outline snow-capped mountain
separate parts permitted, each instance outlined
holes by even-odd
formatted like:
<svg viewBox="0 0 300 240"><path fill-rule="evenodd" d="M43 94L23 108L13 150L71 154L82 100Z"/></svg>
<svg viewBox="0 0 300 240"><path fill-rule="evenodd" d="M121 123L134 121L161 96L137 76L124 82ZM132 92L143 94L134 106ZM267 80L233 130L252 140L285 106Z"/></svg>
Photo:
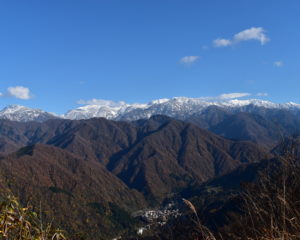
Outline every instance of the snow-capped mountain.
<svg viewBox="0 0 300 240"><path fill-rule="evenodd" d="M87 119L95 117L103 117L109 119L114 119L117 115L121 108L122 107L113 107L97 105L86 105L67 112L64 116L65 118L70 119L76 120L83 119Z"/></svg>
<svg viewBox="0 0 300 240"><path fill-rule="evenodd" d="M165 115L179 119L185 119L194 114L200 113L210 106L216 106L231 111L240 111L253 112L256 108L277 109L300 110L300 104L292 103L279 104L257 99L243 100L232 99L230 100L211 100L203 98L194 98L176 97L171 99L161 99L152 101L147 104L127 104L123 102L119 103L102 104L102 103L95 105L88 105L69 111L65 116L65 118L72 119L87 119L93 117L103 117L116 120L127 120L129 121L141 119L146 119L158 114Z"/></svg>
<svg viewBox="0 0 300 240"><path fill-rule="evenodd" d="M256 99L242 100L233 99L227 100L214 100L203 98L196 98L177 97L169 99L160 99L152 101L146 104L130 104L123 102L116 102L104 100L100 100L84 106L69 111L64 115L60 117L62 118L75 120L86 119L97 117L102 117L113 120L125 120L130 121L149 118L154 115L164 115L183 120L188 118L195 114L199 114L209 107L214 106L233 112L255 112L264 109L284 109L297 112L300 111L300 104L291 102L283 104L279 104L263 100ZM0 119L6 119L25 122L30 121L37 121L42 122L50 119L57 118L60 116L43 111L39 109L32 109L27 107L16 105L10 105L2 110L0 113Z"/></svg>
<svg viewBox="0 0 300 240"><path fill-rule="evenodd" d="M144 104L128 104L124 102L115 102L107 100L102 100L97 102L97 104L87 105L68 111L64 116L64 118L69 119L76 120L83 119L87 119L95 117L101 117L109 119L116 119L127 111L131 112L130 111L138 109L142 109L146 107L148 105Z"/></svg>
<svg viewBox="0 0 300 240"><path fill-rule="evenodd" d="M0 119L6 119L14 121L24 122L33 121L42 122L50 119L59 118L55 114L49 113L39 109L34 109L23 106L17 105L10 105L1 110L0 113Z"/></svg>

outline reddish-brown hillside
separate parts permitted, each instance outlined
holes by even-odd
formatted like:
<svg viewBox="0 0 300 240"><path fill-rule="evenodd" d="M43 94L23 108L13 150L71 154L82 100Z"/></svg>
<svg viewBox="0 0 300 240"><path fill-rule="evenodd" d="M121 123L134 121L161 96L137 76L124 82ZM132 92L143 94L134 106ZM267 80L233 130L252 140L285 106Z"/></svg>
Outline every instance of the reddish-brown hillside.
<svg viewBox="0 0 300 240"><path fill-rule="evenodd" d="M111 210L111 206L116 206L129 212L142 208L144 206L143 196L135 191L130 189L120 180L104 168L101 164L94 161L88 161L64 150L51 146L40 144L22 148L17 152L10 155L0 160L1 176L1 185L9 189L25 203L30 202L38 211L40 206L42 211L46 213L48 220L55 219L55 223L62 226L71 232L79 232L83 231L90 234L92 233L96 236L104 235L110 235L113 228L117 232L122 229L122 222L115 224Z"/></svg>

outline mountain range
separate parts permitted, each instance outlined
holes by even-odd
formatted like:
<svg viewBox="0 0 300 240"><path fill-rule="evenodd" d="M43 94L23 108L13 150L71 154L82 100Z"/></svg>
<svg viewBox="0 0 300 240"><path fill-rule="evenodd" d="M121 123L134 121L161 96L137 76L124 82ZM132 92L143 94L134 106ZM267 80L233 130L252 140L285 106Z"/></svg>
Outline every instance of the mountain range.
<svg viewBox="0 0 300 240"><path fill-rule="evenodd" d="M282 138L300 132L300 105L295 103L278 104L266 101L254 99L250 100L235 100L211 101L200 98L196 99L190 98L175 98L171 99L162 99L153 101L147 104L127 104L123 102L116 103L111 101L98 101L96 105L88 105L72 110L61 116L43 111L38 109L31 109L23 106L13 105L7 107L0 111L0 119L6 119L21 122L43 122L53 119L68 119L73 120L88 119L100 117L111 120L128 122L143 119L148 119L156 115L163 115L194 124L201 128L206 129L216 134L230 139L234 139L250 141L264 145L265 147L272 148Z"/></svg>
<svg viewBox="0 0 300 240"><path fill-rule="evenodd" d="M37 208L41 205L47 213L46 218L50 220L55 217L56 223L62 226L70 233L84 232L86 239L107 239L128 230L134 226L134 220L130 216L132 212L138 210L159 205L164 199L188 189L198 186L206 181L230 172L240 166L265 159L269 159L272 155L267 149L251 142L231 140L218 136L193 124L164 116L154 116L149 119L131 122L113 121L102 118L96 118L85 120L76 120L54 119L43 122L18 122L7 120L0 120L1 137L0 142L0 182L1 188L13 193L25 204L30 201Z"/></svg>
<svg viewBox="0 0 300 240"><path fill-rule="evenodd" d="M292 111L297 114L300 114L300 104L298 104L291 102L283 104L278 104L267 101L255 99L245 100L239 100L235 99L227 100L212 100L201 98L194 98L177 97L170 99L161 99L152 101L147 104L128 104L124 102L116 102L104 100L99 100L94 104L90 104L69 111L61 116L53 113L49 113L39 109L34 109L17 105L9 105L0 111L0 118L23 122L32 121L37 121L41 122L55 118L61 118L74 120L85 119L96 117L101 117L113 120L121 120L132 121L140 119L147 119L155 115L164 115L178 119L185 120L204 111L208 108L214 106L230 112L249 112L254 113L262 109L276 109Z"/></svg>
<svg viewBox="0 0 300 240"><path fill-rule="evenodd" d="M146 106L139 105L129 106L125 103L102 102L102 107L89 105L79 109L90 109L88 116L84 114L77 120L66 118L72 111L63 116L15 105L6 108L0 112L0 186L2 190L16 195L23 204L31 203L37 211L42 207L48 220L55 218L55 223L61 226L71 234L69 239L109 239L122 235L130 234L139 223L130 215L135 211L159 206L164 200L178 196L196 197L202 201L203 197L211 198L211 194L201 190L206 189L214 190L216 180L230 196L233 186L235 191L239 191L239 182L245 179L251 181L251 176L257 172L256 167L268 162L285 148L275 147L280 139L300 132L300 108L296 103L278 104L257 100L230 100L216 103L201 99L174 98L154 101ZM77 109L73 111L71 118L76 118Z"/></svg>

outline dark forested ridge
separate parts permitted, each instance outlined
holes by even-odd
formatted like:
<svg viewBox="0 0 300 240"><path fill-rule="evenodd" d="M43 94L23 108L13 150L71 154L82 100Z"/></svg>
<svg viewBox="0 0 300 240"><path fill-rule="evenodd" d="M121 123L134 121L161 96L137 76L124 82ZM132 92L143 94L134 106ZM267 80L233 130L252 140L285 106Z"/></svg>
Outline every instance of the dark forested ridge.
<svg viewBox="0 0 300 240"><path fill-rule="evenodd" d="M231 172L271 158L275 154L269 151L272 142L275 142L274 123L260 116L247 113L234 115L211 108L211 116L204 121L215 123L205 127L228 137L228 132L233 135L233 131L239 132L231 138L236 140L226 139L200 127L200 117L194 116L193 123L185 122L162 116L155 116L147 120L140 120L133 122L112 121L101 118L74 121L55 119L43 123L31 122L23 123L4 120L0 121L0 156L1 173L0 177L2 188L13 192L24 203L29 201L36 206L42 205L45 212L49 219L55 217L56 221L72 233L78 232L90 239L101 237L112 237L125 232L136 224L130 215L134 211L151 206L157 206L165 199L175 194L190 197L199 194L199 188L205 182L231 174ZM263 128L260 134L255 131ZM243 133L246 129L250 134ZM119 209L117 213L112 209ZM257 145L262 142L266 144Z"/></svg>

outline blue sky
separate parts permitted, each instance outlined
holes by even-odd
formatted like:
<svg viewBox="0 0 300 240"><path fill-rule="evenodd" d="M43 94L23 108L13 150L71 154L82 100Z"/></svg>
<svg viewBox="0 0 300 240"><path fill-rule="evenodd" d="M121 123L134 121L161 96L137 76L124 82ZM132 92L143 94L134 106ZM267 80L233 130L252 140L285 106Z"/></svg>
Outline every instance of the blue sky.
<svg viewBox="0 0 300 240"><path fill-rule="evenodd" d="M300 2L295 0L144 0L11 0L0 2L0 27L1 31L0 44L0 108L10 104L17 104L44 109L51 112L63 113L72 108L78 107L78 100L103 99L133 103L138 102L143 103L154 99L181 96L191 97L216 96L226 93L250 93L253 98L258 97L277 102L293 101L300 103L300 13Z"/></svg>

